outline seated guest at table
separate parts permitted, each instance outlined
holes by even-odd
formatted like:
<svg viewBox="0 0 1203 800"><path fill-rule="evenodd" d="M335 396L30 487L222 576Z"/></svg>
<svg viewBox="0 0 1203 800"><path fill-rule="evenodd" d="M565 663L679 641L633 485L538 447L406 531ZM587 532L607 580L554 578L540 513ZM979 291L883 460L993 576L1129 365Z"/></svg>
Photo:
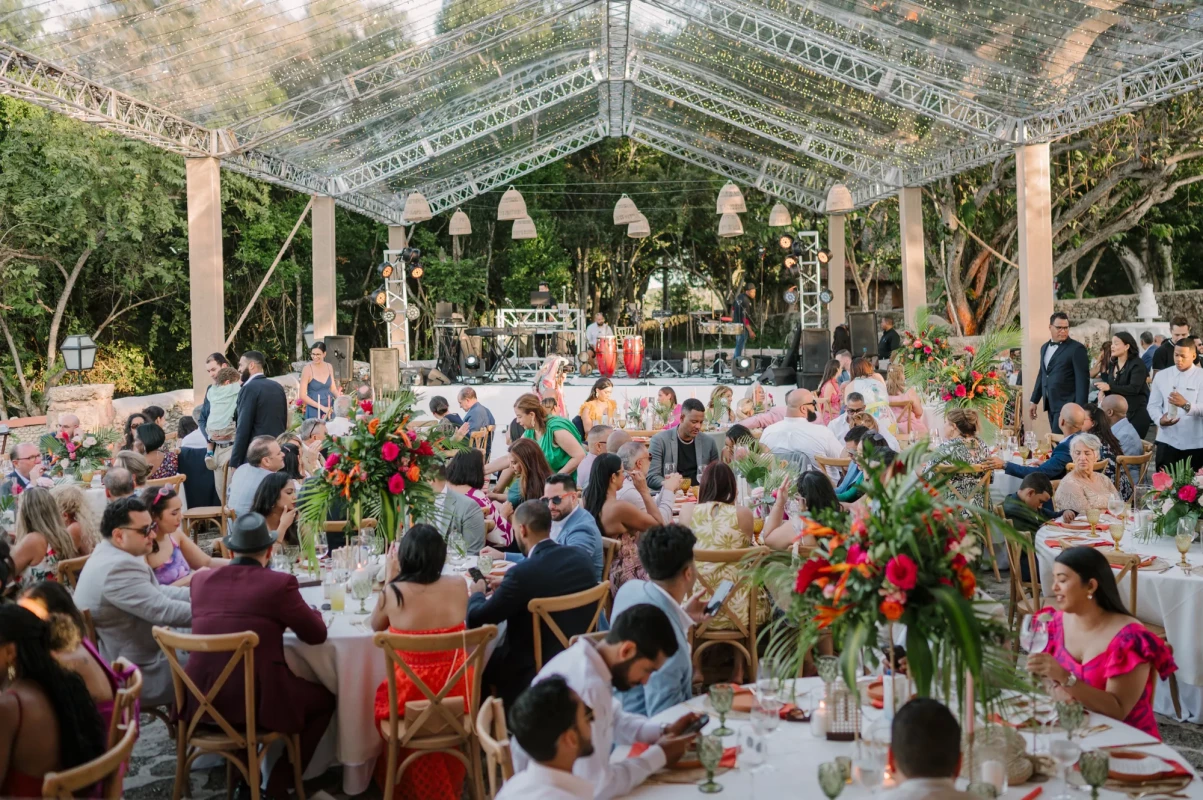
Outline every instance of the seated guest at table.
<svg viewBox="0 0 1203 800"><path fill-rule="evenodd" d="M1070 448L1072 442L1080 432L1084 430L1087 423L1086 413L1082 406L1075 403L1066 403L1061 409L1059 415L1059 425L1064 436L1044 462L1035 466L1028 466L1007 461L1002 465L1005 473L1013 477L1021 478L1038 471L1053 480L1061 479L1071 467L1072 458Z"/></svg>
<svg viewBox="0 0 1203 800"><path fill-rule="evenodd" d="M623 459L608 453L595 459L589 486L582 501L585 508L594 518L602 535L619 541L620 545L613 559L610 576L611 590L615 594L625 581L634 578L647 579L638 558L637 548L638 538L644 531L671 520L671 500L667 520L652 496L646 480L637 470L630 473L630 479L641 501L641 507L617 497L624 484Z"/></svg>
<svg viewBox="0 0 1203 800"><path fill-rule="evenodd" d="M469 432L473 432L496 424L492 412L480 403L474 389L470 387L463 387L457 395L457 403L463 411L462 419L469 425ZM491 448L491 435L490 440L486 449L487 453Z"/></svg>
<svg viewBox="0 0 1203 800"><path fill-rule="evenodd" d="M646 484L646 477L650 468L650 454L646 445L640 442L628 441L616 453L619 457L625 474L622 486L615 495L617 500L624 501L640 509L646 508L642 490L635 485L636 473ZM666 477L654 501L660 522L667 525L673 521L673 507L675 499L675 492L680 488L681 480L680 475L674 473Z"/></svg>
<svg viewBox="0 0 1203 800"><path fill-rule="evenodd" d="M15 604L0 605L0 674L7 674L6 690L0 693L0 742L5 750L0 756L0 797L41 797L45 774L74 768L100 756L106 749L106 730L81 678L58 664L50 650L51 626L31 610Z"/></svg>
<svg viewBox="0 0 1203 800"><path fill-rule="evenodd" d="M468 592L462 576L442 574L448 545L436 529L426 523L411 526L387 557L386 585L371 615L371 629L398 634L458 634L466 630ZM397 798L429 798L433 800L460 800L466 770L462 762L449 754L435 753L419 757L405 771L391 796ZM464 662L467 653L461 646L451 650L400 655L428 688L437 693L443 689L447 680ZM401 668L395 668L398 713L404 717L406 703L428 699ZM374 706L376 727L389 718L388 683L386 679L377 687ZM449 691L450 697L467 697L472 678L470 669ZM385 784L387 761L381 757L376 764L376 779L381 788ZM400 759L406 759L414 751L401 749Z"/></svg>
<svg viewBox="0 0 1203 800"><path fill-rule="evenodd" d="M713 389L706 407L707 415L713 417L716 424L723 425L728 424L734 419L733 396L733 389L729 386L720 384ZM723 410L722 414L715 417L716 404L721 405Z"/></svg>
<svg viewBox="0 0 1203 800"><path fill-rule="evenodd" d="M152 626L189 627L192 617L188 587L160 586L145 558L151 551L154 541L151 516L144 503L137 496L117 500L107 506L101 521L102 540L96 547L80 575L74 596L77 607L90 612L100 641L101 654L111 663L120 656L139 667L143 675L142 705L147 706L174 704L174 691L168 662L152 636Z"/></svg>
<svg viewBox="0 0 1203 800"><path fill-rule="evenodd" d="M32 443L17 443L11 449L8 455L14 469L6 475L3 484L0 484L0 497L6 497L18 495L31 485L36 485L45 469L38 446Z"/></svg>
<svg viewBox="0 0 1203 800"><path fill-rule="evenodd" d="M839 381L839 377L841 370L840 362L834 358L829 360L825 366L816 395L818 406L819 424L827 425L841 413L842 399L842 392Z"/></svg>
<svg viewBox="0 0 1203 800"><path fill-rule="evenodd" d="M1122 446L1110 428L1110 424L1105 413L1096 404L1091 404L1086 407L1087 421L1084 430L1096 436L1101 443L1099 460L1107 462L1103 474L1115 484L1118 468L1116 457L1124 454ZM1127 470L1120 471L1118 489L1122 498L1126 501L1131 499L1133 489Z"/></svg>
<svg viewBox="0 0 1203 800"><path fill-rule="evenodd" d="M944 466L961 467L965 465L974 466L985 465L997 467L1001 466L1001 461L992 457L986 444L979 438L980 418L976 410L963 408L951 408L946 411L943 435L945 440L933 453L924 473L925 480L932 480L937 473L935 467ZM956 473L946 476L945 481L962 497L974 502L981 502L980 498L975 499L974 495L981 483L981 473Z"/></svg>
<svg viewBox="0 0 1203 800"><path fill-rule="evenodd" d="M1144 437L1152 423L1147 410L1149 395L1148 368L1139 355L1137 345L1131 334L1124 330L1113 335L1110 342L1111 353L1114 358L1111 369L1096 382L1100 397L1099 406L1103 406L1103 400L1109 397L1125 401L1125 415L1137 433L1138 438Z"/></svg>
<svg viewBox="0 0 1203 800"><path fill-rule="evenodd" d="M447 538L454 534L461 537L468 554L474 556L480 553L486 543L485 519L481 507L465 495L451 489L446 479L446 466L440 464L431 480L432 487L435 492L435 504L436 512L433 522L443 537Z"/></svg>
<svg viewBox="0 0 1203 800"><path fill-rule="evenodd" d="M89 555L99 539L98 521L80 484L70 483L63 483L56 486L50 491L56 502L65 527L80 555Z"/></svg>
<svg viewBox="0 0 1203 800"><path fill-rule="evenodd" d="M868 357L859 357L853 360L851 368L852 379L843 386L846 405L851 394L860 394L865 404L865 411L875 417L883 431L888 430L891 434L896 433L896 424L889 406L889 394L884 378L875 371L875 360Z"/></svg>
<svg viewBox="0 0 1203 800"><path fill-rule="evenodd" d="M1053 499L1055 509L1059 512L1072 511L1077 515L1083 515L1090 509L1106 510L1109 500L1120 498L1113 482L1103 474L1093 469L1100 457L1101 443L1097 437L1089 433L1082 433L1075 436L1071 448L1073 468L1060 482Z"/></svg>
<svg viewBox="0 0 1203 800"><path fill-rule="evenodd" d="M949 709L937 700L921 697L912 699L899 708L891 724L891 742L888 758L889 768L899 785L882 796L891 800L972 800L974 795L956 789L955 784L962 762L960 725Z"/></svg>
<svg viewBox="0 0 1203 800"><path fill-rule="evenodd" d="M1051 503L1054 488L1047 476L1040 473L1033 473L1024 478L1017 492L1007 495L1003 504L1004 516L1017 531L1034 534L1055 517Z"/></svg>
<svg viewBox="0 0 1203 800"><path fill-rule="evenodd" d="M724 444L719 459L722 463L729 464L736 458L736 450L741 447L756 452L762 452L759 443L748 428L741 424L737 423L730 426L726 432L724 439Z"/></svg>
<svg viewBox="0 0 1203 800"><path fill-rule="evenodd" d="M634 686L619 694L624 711L645 716L654 716L667 709L691 699L693 674L689 633L692 625L704 619L707 590L694 592L697 576L697 568L694 561L695 536L689 528L682 525L667 525L651 528L641 538L639 544L640 561L649 577L647 581L635 580L627 581L614 599L612 616L616 617L632 606L647 603L661 608L672 623L677 637L678 649L642 686Z"/></svg>
<svg viewBox="0 0 1203 800"><path fill-rule="evenodd" d="M1116 719L1160 739L1152 705L1155 680L1167 678L1178 669L1167 645L1130 615L1120 597L1113 569L1104 555L1092 547L1078 546L1063 550L1054 561L1052 594L1054 606L1048 626L1048 644L1044 653L1028 656L1028 669L1037 676L1053 681L1057 686L1051 691L1055 700L1076 700L1092 712Z"/></svg>
<svg viewBox="0 0 1203 800"><path fill-rule="evenodd" d="M588 555L593 563L597 582L601 582L604 566L604 551L601 534L594 518L580 503L580 494L571 476L560 473L551 476L546 480L542 493L542 500L549 510L551 517L551 539L561 545L580 548ZM492 548L485 548L483 552L494 557L517 563L526 559L521 553L502 553Z"/></svg>
<svg viewBox="0 0 1203 800"><path fill-rule="evenodd" d="M854 500L860 496L860 486L865 477L858 459L860 452L860 442L867 435L875 432L866 425L855 425L844 435L845 457L851 459L848 468L834 489L838 501L848 498ZM872 419L867 415L859 415L858 419Z"/></svg>
<svg viewBox="0 0 1203 800"><path fill-rule="evenodd" d="M670 428L679 425L682 413L682 407L677 398L677 395L674 389L666 386L659 389L657 393L657 403L662 407L666 407L672 409L666 427Z"/></svg>
<svg viewBox="0 0 1203 800"><path fill-rule="evenodd" d="M594 753L575 761L573 774L592 782L594 800L606 800L626 796L655 772L680 760L693 736L681 735L698 716L688 712L667 726L626 711L615 694L646 683L650 677L678 652L679 647L675 629L665 612L654 604L633 605L615 618L613 625L601 644L583 639L547 662L535 680L535 685L554 676L562 677L593 713L591 732L594 746ZM638 742L651 745L637 757L611 761L613 746ZM513 749L513 762L516 775L527 769L530 758L518 742Z"/></svg>
<svg viewBox="0 0 1203 800"><path fill-rule="evenodd" d="M533 439L542 451L552 472L574 473L585 456L583 440L574 424L562 417L548 416L537 395L528 393L520 396L514 404L515 417L524 430L523 438ZM488 468L485 473L492 473L496 469Z"/></svg>
<svg viewBox="0 0 1203 800"><path fill-rule="evenodd" d="M148 479L153 480L175 476L178 472L178 466L177 455L164 447L166 440L164 430L159 426L151 421L137 428L135 432L137 437L136 448L143 453L151 470Z"/></svg>
<svg viewBox="0 0 1203 800"><path fill-rule="evenodd" d="M706 409L697 398L688 398L682 404L681 423L674 428L661 431L651 438L649 448L651 459L646 483L653 489L660 489L666 474L664 465L673 464L675 469L669 470L696 483L703 470L712 462L718 459L718 447L712 438L701 434Z"/></svg>
<svg viewBox="0 0 1203 800"><path fill-rule="evenodd" d="M472 584L468 607L467 623L470 628L507 622L506 635L493 652L485 671L484 682L509 705L535 676L532 617L527 605L531 599L563 596L586 590L597 585L592 559L580 548L562 546L550 540L551 518L548 508L539 500L527 500L514 511L514 527L516 538L526 558L508 569L490 597L485 596L485 581ZM591 606L559 612L553 615L566 638L584 633L593 619L595 609ZM545 662L563 649L557 637L545 630L541 640Z"/></svg>
<svg viewBox="0 0 1203 800"><path fill-rule="evenodd" d="M843 413L833 418L827 425L828 429L841 441L847 431L854 427L856 418L861 414L865 413L865 401L863 396L856 392L851 392L844 398Z"/></svg>
<svg viewBox="0 0 1203 800"><path fill-rule="evenodd" d="M260 484L268 476L282 469L284 460L282 451L274 436L264 435L253 438L247 449L246 461L231 473L229 480L227 507L234 511L238 517L249 512Z"/></svg>
<svg viewBox="0 0 1203 800"><path fill-rule="evenodd" d="M30 585L42 580L57 580L57 565L61 561L82 555L66 528L57 504L50 490L39 487L31 487L22 493L16 508L15 532L11 556L17 584Z"/></svg>
<svg viewBox="0 0 1203 800"><path fill-rule="evenodd" d="M195 418L190 415L185 415L180 417L177 423L177 449L204 447L204 435L199 433L199 426ZM194 433L199 434L190 441L189 438Z"/></svg>
<svg viewBox="0 0 1203 800"><path fill-rule="evenodd" d="M224 559L212 557L198 546L194 541L181 531L182 505L179 495L169 486L146 488L141 495L142 502L150 513L153 526L153 540L151 553L145 559L152 569L158 582L163 585L188 586L195 573L199 570L221 566L229 563Z"/></svg>
<svg viewBox="0 0 1203 800"><path fill-rule="evenodd" d="M502 550L510 548L514 541L511 523L501 511L483 491L484 477L483 453L473 448L456 453L446 465L447 482L450 489L464 495L480 507L486 521L493 521L494 528L486 533L486 539L488 543Z"/></svg>
<svg viewBox="0 0 1203 800"><path fill-rule="evenodd" d="M130 471L134 480L135 489L143 489L153 469L143 454L134 450L122 450L115 455L112 463L114 467L122 467Z"/></svg>
<svg viewBox="0 0 1203 800"><path fill-rule="evenodd" d="M888 368L886 380L890 403L909 403L908 407L891 408L897 420L899 433L906 433L916 437L928 435L928 428L924 416L924 405L916 390L907 385L905 373L901 365L893 364Z"/></svg>
<svg viewBox="0 0 1203 800"><path fill-rule="evenodd" d="M133 451L135 445L137 428L149 421L142 412L135 412L127 417L124 426L124 438L122 450Z"/></svg>
<svg viewBox="0 0 1203 800"><path fill-rule="evenodd" d="M591 730L591 711L561 676L553 676L525 690L518 698L508 714L509 732L531 759L526 768L507 781L496 796L496 800L591 800L594 796L593 783L572 773L578 759L590 756L594 753Z"/></svg>
<svg viewBox="0 0 1203 800"><path fill-rule="evenodd" d="M259 486L251 505L251 511L258 513L266 519L270 530L276 533L282 546L287 539L289 543L299 543L295 522L297 514L296 504L297 494L294 481L284 472L280 471L266 476Z"/></svg>
<svg viewBox="0 0 1203 800"><path fill-rule="evenodd" d="M301 441L301 471L307 478L316 475L321 471L323 462L321 449L326 436L326 422L317 418L303 421L300 430L299 437Z"/></svg>
<svg viewBox="0 0 1203 800"><path fill-rule="evenodd" d="M805 469L814 464L814 457L840 458L843 449L838 439L827 427L817 424L816 402L813 393L802 387L789 392L785 398L786 410L785 418L765 429L760 438L760 444L781 458L788 458ZM832 479L838 476L832 473Z"/></svg>
<svg viewBox="0 0 1203 800"><path fill-rule="evenodd" d="M127 468L115 466L106 471L102 479L107 502L133 495L136 490L133 474Z"/></svg>
<svg viewBox="0 0 1203 800"><path fill-rule="evenodd" d="M147 424L157 424L161 429L165 427L166 412L163 408L155 405L149 405L144 408L142 412Z"/></svg>
<svg viewBox="0 0 1203 800"><path fill-rule="evenodd" d="M301 771L308 763L333 716L336 697L322 685L296 676L285 661L283 636L290 629L303 644L316 645L327 641L327 630L320 612L306 604L295 576L267 568L278 536L269 530L262 516L253 512L237 519L223 542L236 556L227 566L195 574L192 583L192 633L198 635L222 635L253 631L259 637L254 660L256 701L255 720L259 730L300 735ZM246 690L242 668L233 670L212 702L214 709L236 727L246 722ZM190 653L185 671L204 694L220 679L230 654L197 652ZM272 768L267 789L269 796L284 797L292 781L292 766L286 750ZM189 720L197 707L191 692L180 716Z"/></svg>
<svg viewBox="0 0 1203 800"><path fill-rule="evenodd" d="M508 502L511 509L527 499L533 499L541 496L543 485L552 472L540 448L531 440L524 438L514 442L509 448L509 467L501 473L493 492L488 496L496 502Z"/></svg>
<svg viewBox="0 0 1203 800"><path fill-rule="evenodd" d="M437 421L437 425L445 428L449 431L453 431L461 426L464 422L460 415L453 413L449 413L449 404L446 398L441 396L436 395L430 399L428 406L431 413Z"/></svg>
<svg viewBox="0 0 1203 800"><path fill-rule="evenodd" d="M761 430L785 418L786 407L784 404L767 409L759 413L755 413L753 404L745 398L736 405L735 419L750 430Z"/></svg>
<svg viewBox="0 0 1203 800"><path fill-rule="evenodd" d="M617 416L617 402L612 398L613 386L612 381L606 378L600 378L595 381L586 400L580 407L579 412L586 435L594 424L602 423Z"/></svg>
<svg viewBox="0 0 1203 800"><path fill-rule="evenodd" d="M326 423L326 429L329 436L336 437L347 436L353 427L352 417L355 410L353 404L355 398L351 395L341 395L335 399L331 417Z"/></svg>
<svg viewBox="0 0 1203 800"><path fill-rule="evenodd" d="M806 517L818 521L826 519L825 512L841 512L842 508L830 481L824 474L815 470L809 470L800 474L797 480L797 490L801 503L803 519L785 519L788 496L788 477L783 483L768 517L765 522L761 537L763 544L775 550L788 550L801 538L804 545L814 545L813 537L803 535L803 527Z"/></svg>
<svg viewBox="0 0 1203 800"><path fill-rule="evenodd" d="M632 437L625 430L619 429L614 429L607 438L606 452L613 454L617 454L622 446L632 441Z"/></svg>
<svg viewBox="0 0 1203 800"><path fill-rule="evenodd" d="M578 483L583 490L587 485L593 462L597 456L607 453L608 442L610 434L616 429L607 425L595 424L589 430L586 436L586 455L578 468Z"/></svg>
<svg viewBox="0 0 1203 800"><path fill-rule="evenodd" d="M1122 451L1121 455L1132 457L1144 455L1144 449L1141 436L1128 417L1128 402L1122 395L1114 394L1108 394L1099 401L1098 405L1105 415L1113 434L1118 441Z"/></svg>
<svg viewBox="0 0 1203 800"><path fill-rule="evenodd" d="M869 468L883 465L890 466L898 455L890 446L881 434L868 430L861 438L858 444L858 454L855 461L860 471L860 477L854 484L843 490L836 489L837 498L843 503L861 503L864 498L864 491L863 484Z"/></svg>
<svg viewBox="0 0 1203 800"><path fill-rule="evenodd" d="M301 469L301 458L299 441L294 438L293 442L281 443L283 466L280 472L288 476L294 482L294 487L298 486L306 478Z"/></svg>

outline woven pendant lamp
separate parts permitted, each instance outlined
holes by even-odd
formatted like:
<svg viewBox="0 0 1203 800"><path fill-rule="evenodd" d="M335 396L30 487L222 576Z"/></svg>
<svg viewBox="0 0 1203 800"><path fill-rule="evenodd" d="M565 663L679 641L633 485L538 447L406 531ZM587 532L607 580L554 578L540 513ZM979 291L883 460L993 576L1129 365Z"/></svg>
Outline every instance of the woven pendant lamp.
<svg viewBox="0 0 1203 800"><path fill-rule="evenodd" d="M725 213L721 216L719 224L718 235L723 238L730 238L742 235L744 233L741 220L736 213Z"/></svg>
<svg viewBox="0 0 1203 800"><path fill-rule="evenodd" d="M422 193L414 191L407 197L402 215L405 221L412 223L430 220L432 216L428 202Z"/></svg>
<svg viewBox="0 0 1203 800"><path fill-rule="evenodd" d="M457 209L450 220L449 227L449 235L467 235L472 233L471 223L469 217L461 210Z"/></svg>
<svg viewBox="0 0 1203 800"><path fill-rule="evenodd" d="M787 227L792 223L791 216L788 210L782 203L778 202L772 207L769 218L768 226L773 227Z"/></svg>
<svg viewBox="0 0 1203 800"><path fill-rule="evenodd" d="M614 210L613 219L615 225L629 225L637 221L640 215L635 203L624 193L616 204Z"/></svg>
<svg viewBox="0 0 1203 800"><path fill-rule="evenodd" d="M515 220L512 229L512 239L516 240L533 239L537 237L536 227L532 219L527 215Z"/></svg>
<svg viewBox="0 0 1203 800"><path fill-rule="evenodd" d="M639 239L644 238L650 235L650 226L645 215L637 212L637 218L628 224L627 229L627 234L629 238Z"/></svg>
<svg viewBox="0 0 1203 800"><path fill-rule="evenodd" d="M845 214L853 211L853 199L850 191L844 184L835 184L830 188L826 201L825 208L826 214Z"/></svg>
<svg viewBox="0 0 1203 800"><path fill-rule="evenodd" d="M737 213L742 213L746 212L746 205L740 189L733 183L729 182L721 188L716 205L716 213L720 214Z"/></svg>
<svg viewBox="0 0 1203 800"><path fill-rule="evenodd" d="M524 199L520 192L513 187L509 187L503 195L498 207L497 220L502 221L514 221L528 215Z"/></svg>

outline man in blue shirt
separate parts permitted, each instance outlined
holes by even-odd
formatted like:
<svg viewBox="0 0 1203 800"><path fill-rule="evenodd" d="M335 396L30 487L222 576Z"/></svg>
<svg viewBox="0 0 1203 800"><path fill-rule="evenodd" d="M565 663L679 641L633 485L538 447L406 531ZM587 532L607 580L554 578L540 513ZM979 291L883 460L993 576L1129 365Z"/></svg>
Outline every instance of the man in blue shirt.
<svg viewBox="0 0 1203 800"><path fill-rule="evenodd" d="M645 685L632 687L619 695L625 712L651 716L692 698L692 664L688 633L693 624L705 618L705 589L693 594L697 574L693 551L696 538L690 529L679 524L651 527L640 538L638 546L640 560L651 580L627 580L615 597L612 614L615 619L630 607L641 604L652 604L664 611L674 628L679 646L676 653L665 661L662 667L652 674Z"/></svg>
<svg viewBox="0 0 1203 800"><path fill-rule="evenodd" d="M557 473L546 479L542 501L548 507L551 517L551 539L560 545L580 548L590 557L594 565L597 580L601 582L604 565L604 551L601 534L594 518L579 502L579 493L572 475ZM526 557L520 553L501 553L493 548L485 547L483 553L512 562L522 562Z"/></svg>
<svg viewBox="0 0 1203 800"><path fill-rule="evenodd" d="M470 387L464 387L459 393L457 399L459 405L463 411L463 421L467 423L470 434L480 429L495 426L495 420L493 414L478 401L475 390ZM491 453L492 433L490 433L484 451L488 462L487 454Z"/></svg>
<svg viewBox="0 0 1203 800"><path fill-rule="evenodd" d="M1066 435L1055 448L1046 461L1036 466L1028 466L1007 462L1002 465L1006 474L1014 477L1023 478L1030 474L1037 472L1044 473L1051 481L1063 478L1072 462L1070 448L1075 435L1083 430L1087 417L1084 409L1076 403L1067 403L1060 409L1059 420L1061 431Z"/></svg>

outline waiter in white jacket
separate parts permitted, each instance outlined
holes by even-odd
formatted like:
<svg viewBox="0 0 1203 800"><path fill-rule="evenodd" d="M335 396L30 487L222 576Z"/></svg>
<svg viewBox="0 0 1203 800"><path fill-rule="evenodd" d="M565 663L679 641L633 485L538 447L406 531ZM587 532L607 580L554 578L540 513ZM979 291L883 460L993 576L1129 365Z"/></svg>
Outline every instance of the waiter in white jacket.
<svg viewBox="0 0 1203 800"><path fill-rule="evenodd" d="M1197 354L1193 339L1184 338L1175 343L1173 366L1157 372L1153 379L1147 408L1150 416L1158 426L1156 441L1156 463L1158 468L1167 468L1181 461L1188 461L1193 471L1203 468L1203 369L1195 364Z"/></svg>

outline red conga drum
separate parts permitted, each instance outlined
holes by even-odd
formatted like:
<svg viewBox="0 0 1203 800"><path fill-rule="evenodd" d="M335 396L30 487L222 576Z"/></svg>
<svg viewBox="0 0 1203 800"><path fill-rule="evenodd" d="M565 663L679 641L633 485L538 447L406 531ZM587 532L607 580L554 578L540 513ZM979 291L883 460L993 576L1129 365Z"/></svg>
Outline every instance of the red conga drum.
<svg viewBox="0 0 1203 800"><path fill-rule="evenodd" d="M643 363L644 349L642 336L626 336L623 342L623 360L626 373L628 378L638 378L641 373Z"/></svg>
<svg viewBox="0 0 1203 800"><path fill-rule="evenodd" d="M609 378L613 377L616 368L617 358L617 345L616 338L612 336L603 336L598 338L596 348L596 361L599 375Z"/></svg>

